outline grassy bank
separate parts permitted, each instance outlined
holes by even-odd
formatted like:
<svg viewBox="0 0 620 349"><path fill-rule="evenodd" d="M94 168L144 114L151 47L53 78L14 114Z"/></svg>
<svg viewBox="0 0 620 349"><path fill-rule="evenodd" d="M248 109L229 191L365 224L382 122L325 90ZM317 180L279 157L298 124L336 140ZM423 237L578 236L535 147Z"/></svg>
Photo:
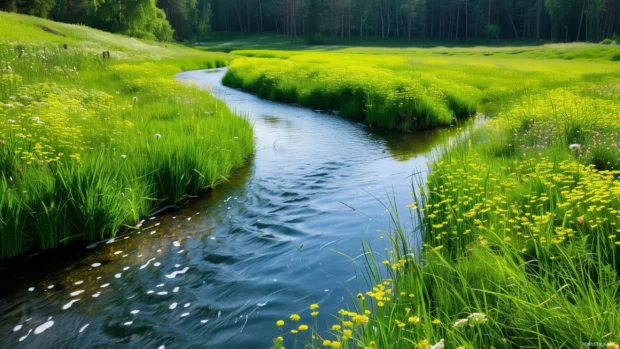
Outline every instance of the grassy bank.
<svg viewBox="0 0 620 349"><path fill-rule="evenodd" d="M0 166L2 170L0 181L0 258L7 258L35 249L46 249L73 243L84 243L112 236L125 226L134 226L154 208L179 202L223 182L254 151L251 127L245 119L233 114L223 103L203 91L174 81L174 74L183 70L224 66L231 59L228 55L206 53L176 45L163 45L105 33L84 27L56 23L31 17L0 13L0 65ZM101 51L110 51L111 59L103 59Z"/></svg>
<svg viewBox="0 0 620 349"><path fill-rule="evenodd" d="M344 116L358 119L372 126L407 131L451 125L458 119L467 117L490 104L502 104L535 90L545 90L582 83L596 74L603 74L616 68L615 57L620 57L620 48L596 45L575 44L571 45L557 45L534 48L506 48L404 49L358 48L330 51L326 48L309 51L283 51L247 50L233 52L247 57L233 61L224 80L225 84L258 94L262 98L322 109L337 109Z"/></svg>
<svg viewBox="0 0 620 349"><path fill-rule="evenodd" d="M568 62L554 59L532 60L519 68L538 71L529 88L496 100L496 114L432 162L427 180L413 193L412 202L406 209L420 226L412 232L400 229L398 208L394 208L391 250L384 252L367 245L364 262L359 265L367 284L354 299L352 308L344 309L339 314L308 316L295 321L284 313L280 337L274 339L273 347L338 348L579 348L586 346L618 348L620 337L620 104L618 68L599 58L560 68ZM479 64L505 65L503 69L518 70L509 60L479 57ZM445 64L450 65L472 62L472 58L456 55ZM318 330L316 324L325 321L334 325L328 332ZM553 75L556 80L544 80Z"/></svg>

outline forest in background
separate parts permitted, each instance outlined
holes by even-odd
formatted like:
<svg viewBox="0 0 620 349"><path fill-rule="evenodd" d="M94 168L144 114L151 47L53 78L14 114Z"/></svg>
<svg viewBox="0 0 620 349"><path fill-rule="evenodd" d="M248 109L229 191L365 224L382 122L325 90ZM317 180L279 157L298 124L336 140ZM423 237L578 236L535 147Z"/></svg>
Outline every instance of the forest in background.
<svg viewBox="0 0 620 349"><path fill-rule="evenodd" d="M323 44L327 38L336 38L344 42L352 37L381 39L402 38L416 38L452 41L480 38L489 40L512 39L561 42L585 41L596 42L609 38L615 41L615 35L620 32L620 0L0 0L0 9L10 12L17 12L70 23L77 23L112 32L162 41L204 41L211 32L262 33L274 33L310 39L310 43Z"/></svg>

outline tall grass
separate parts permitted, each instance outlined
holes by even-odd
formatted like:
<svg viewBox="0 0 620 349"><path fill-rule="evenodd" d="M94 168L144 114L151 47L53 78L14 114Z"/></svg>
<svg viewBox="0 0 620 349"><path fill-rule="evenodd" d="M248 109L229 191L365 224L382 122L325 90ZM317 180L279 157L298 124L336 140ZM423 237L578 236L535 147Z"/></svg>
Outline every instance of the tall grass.
<svg viewBox="0 0 620 349"><path fill-rule="evenodd" d="M550 51L555 52L555 48L524 48L522 54L513 57L507 49L494 49L496 55L482 55L486 49L435 49L446 54L440 57L432 50L354 49L333 52L320 50L300 51L248 50L233 52L247 57L235 60L231 65L224 79L225 84L254 93L263 98L321 109L338 109L343 116L355 118L377 127L407 131L451 125L458 119L466 118L479 110L481 104L494 103L502 105L523 95L532 96L532 91L571 86L615 69L615 64L600 58L587 64L568 61L541 59ZM576 54L583 51L566 49Z"/></svg>
<svg viewBox="0 0 620 349"><path fill-rule="evenodd" d="M79 41L65 50L55 44L2 41L0 45L0 153L0 258L12 257L33 249L47 249L74 243L85 243L113 236L123 227L132 226L159 206L178 203L224 181L253 152L253 137L251 127L246 119L233 114L224 104L205 91L174 81L174 74L182 70L225 66L230 58L226 55L184 51L175 55L173 49L169 49L167 58L161 59L144 53L124 59L103 60L100 54L77 46Z"/></svg>
<svg viewBox="0 0 620 349"><path fill-rule="evenodd" d="M620 140L618 77L617 72L565 75L562 81L543 81L500 101L497 115L456 143L446 148L430 165L427 180L414 187L412 203L407 207L417 228L406 232L400 222L401 213L393 206L393 229L389 235L392 247L388 254L378 253L366 244L362 269L367 284L349 308L332 315L334 327L327 333L310 326L313 340L286 333L274 340L272 347L337 348L581 348L587 345L619 349L620 333ZM282 329L300 331L299 323L308 323L308 318L295 323L284 322ZM555 72L550 64L546 75Z"/></svg>

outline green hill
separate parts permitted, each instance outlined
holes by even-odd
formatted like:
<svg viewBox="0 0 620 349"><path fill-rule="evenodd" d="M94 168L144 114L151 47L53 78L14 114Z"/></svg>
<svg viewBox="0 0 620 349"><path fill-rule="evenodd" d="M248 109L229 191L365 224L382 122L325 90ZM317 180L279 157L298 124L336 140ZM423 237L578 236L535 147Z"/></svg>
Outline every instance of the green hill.
<svg viewBox="0 0 620 349"><path fill-rule="evenodd" d="M33 249L45 249L73 243L85 243L113 236L123 227L132 226L158 206L178 203L218 184L239 167L253 150L252 130L247 120L234 114L221 102L203 91L174 81L174 74L183 70L224 66L230 59L230 55L207 53L175 44L162 44L106 33L81 26L69 25L21 15L0 13L0 192L0 258L12 257ZM111 59L104 59L101 51L109 51Z"/></svg>

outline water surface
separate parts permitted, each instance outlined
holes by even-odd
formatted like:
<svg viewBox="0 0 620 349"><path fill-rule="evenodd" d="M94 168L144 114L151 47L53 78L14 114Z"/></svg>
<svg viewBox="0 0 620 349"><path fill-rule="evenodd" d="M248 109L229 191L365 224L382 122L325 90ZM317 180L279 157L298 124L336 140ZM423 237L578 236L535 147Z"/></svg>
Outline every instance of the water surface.
<svg viewBox="0 0 620 349"><path fill-rule="evenodd" d="M5 348L142 348L268 348L271 339L279 334L274 323L294 312L302 316L302 323L311 324L308 307L312 303L320 303L319 324L325 328L333 323L329 314L348 306L348 289L356 294L363 279L356 279L355 266L342 253L355 257L361 254L361 243L364 238L380 253L386 245L381 232L387 229L389 214L379 199L387 202L387 194L395 193L396 205L403 209L411 202L411 174L426 168L429 154L457 134L456 128L409 134L374 131L362 124L305 108L266 101L249 94L222 86L220 82L225 70L211 70L180 73L176 78L206 86L233 109L249 118L254 127L257 148L254 158L227 183L181 210L169 210L145 220L139 230L87 249L64 251L31 258L4 266L0 273L2 284L0 291L0 347Z"/></svg>

